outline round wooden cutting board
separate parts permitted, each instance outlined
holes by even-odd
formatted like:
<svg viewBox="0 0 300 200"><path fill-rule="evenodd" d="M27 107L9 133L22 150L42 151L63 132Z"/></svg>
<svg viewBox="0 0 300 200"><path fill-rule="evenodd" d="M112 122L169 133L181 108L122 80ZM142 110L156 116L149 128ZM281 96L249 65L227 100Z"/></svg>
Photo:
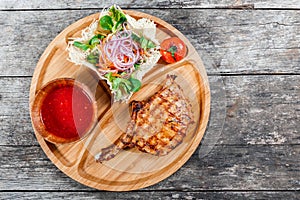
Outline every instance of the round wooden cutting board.
<svg viewBox="0 0 300 200"><path fill-rule="evenodd" d="M175 80L182 88L186 97L191 102L195 121L189 128L186 136L181 144L165 156L155 156L141 152L135 149L124 150L111 160L100 163L96 162L94 157L101 149L106 147L113 143L120 135L126 127L129 121L129 104L123 103L112 103L109 91L105 82L101 80L89 69L83 66L78 66L68 61L68 53L66 49L69 38L76 37L80 37L82 30L91 24L90 23L99 18L99 14L95 14L84 18L69 26L54 39L47 48L41 57L36 67L32 80L30 91L30 109L32 110L33 102L37 91L47 83L52 80L58 78L72 78L85 84L95 94L95 98L97 102L97 113L98 119L94 129L88 136L79 141L66 144L53 144L44 140L35 129L36 137L42 148L51 161L62 171L70 177L79 182L85 185L102 190L119 191L125 191L138 189L152 185L166 178L178 170L191 156L198 146L204 134L208 121L210 109L210 93L207 75L201 59L194 48L186 38L175 28L162 20L147 14L134 11L123 11L137 19L142 18L147 18L153 20L157 26L156 38L161 42L165 39L172 36L176 36L182 39L188 47L188 55L182 60L173 64L167 64L161 61L149 72L143 78L143 85L141 89L131 97L130 101L135 100L141 101L146 99L157 91L168 75L177 75Z"/></svg>

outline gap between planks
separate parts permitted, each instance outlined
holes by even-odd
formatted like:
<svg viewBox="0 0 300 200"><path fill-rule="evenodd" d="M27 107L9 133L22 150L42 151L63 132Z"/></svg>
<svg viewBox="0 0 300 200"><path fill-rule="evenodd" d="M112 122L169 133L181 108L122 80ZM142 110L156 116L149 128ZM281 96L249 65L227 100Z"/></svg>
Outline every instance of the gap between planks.
<svg viewBox="0 0 300 200"><path fill-rule="evenodd" d="M281 72L276 73L272 72L273 73L228 73L224 72L226 73L207 73L208 76L224 76L228 77L233 76L299 76L300 74L300 73L279 73ZM26 75L22 76L18 75L0 75L0 78L21 78L19 79L26 78L32 78L32 76Z"/></svg>
<svg viewBox="0 0 300 200"><path fill-rule="evenodd" d="M283 146L291 146L291 147L295 146L299 146L300 144L300 143L289 144L287 143L277 144L275 143L269 144L265 143L267 144L223 144L207 145L209 147L247 147L252 146L261 147L274 146L278 147ZM1 144L0 147L8 147L17 148L22 147L27 148L36 147L40 147L40 145L39 144L25 145L20 144L14 145L5 145ZM199 148L201 145L198 146L198 147Z"/></svg>
<svg viewBox="0 0 300 200"><path fill-rule="evenodd" d="M176 10L183 9L187 10L191 9L204 10L251 10L256 10L281 11L299 11L300 9L300 8L272 8L274 7L266 8L255 8L254 5L249 4L246 5L236 5L238 6L232 5L226 6L206 7L196 7L198 6L192 7L175 7L171 8L165 7L142 7L126 8L126 7L123 9L130 10L137 10L141 9L146 10L161 9ZM90 8L56 8L34 9L30 8L26 9L0 9L0 12L24 12L41 11L45 12L46 11L52 12L53 11L73 11L82 10L82 11L86 10L90 11L92 10L96 10L98 11L104 9L101 7L92 7Z"/></svg>
<svg viewBox="0 0 300 200"><path fill-rule="evenodd" d="M232 190L226 189L212 190L206 189L208 190L188 190L182 189L184 190L169 189L171 190L165 189L150 189L148 190L145 188L143 189L138 190L138 192L142 193L157 192L157 191L162 192L187 192L212 193L216 193L221 192L219 193L230 192L242 192L240 193L247 192L275 192L273 193L280 192L288 192L286 193L295 192L300 192L300 189L292 190L268 190L264 189L258 190ZM104 191L98 190L91 188L87 188L92 190L77 190L79 189L73 190L0 190L0 195L2 191L3 192L12 192L12 191L17 193L30 192L40 193L47 192L54 192L52 193L61 192L67 192L65 193L72 192L80 192L95 193L99 193L104 192L102 193L106 193L109 191ZM128 193L132 193L137 191L126 191Z"/></svg>

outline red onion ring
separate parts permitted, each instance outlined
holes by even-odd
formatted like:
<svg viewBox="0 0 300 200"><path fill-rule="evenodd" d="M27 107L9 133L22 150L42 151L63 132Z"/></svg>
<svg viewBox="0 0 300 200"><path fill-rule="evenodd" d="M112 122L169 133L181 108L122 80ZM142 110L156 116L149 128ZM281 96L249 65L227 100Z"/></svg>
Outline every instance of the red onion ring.
<svg viewBox="0 0 300 200"><path fill-rule="evenodd" d="M113 36L110 41L107 42L104 47L104 52L109 60L113 62L114 65L118 70L132 72L134 68L134 64L138 61L140 57L138 45L133 41L131 37L132 33L131 31L126 30L121 32L120 32ZM124 60L125 57L128 58L128 62Z"/></svg>

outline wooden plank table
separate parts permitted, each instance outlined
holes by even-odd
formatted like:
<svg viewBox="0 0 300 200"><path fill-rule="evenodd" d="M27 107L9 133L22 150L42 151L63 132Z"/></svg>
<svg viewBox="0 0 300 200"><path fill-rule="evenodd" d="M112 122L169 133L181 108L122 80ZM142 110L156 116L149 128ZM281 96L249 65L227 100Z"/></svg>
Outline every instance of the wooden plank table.
<svg viewBox="0 0 300 200"><path fill-rule="evenodd" d="M277 0L263 0L259 1L249 0L207 0L191 1L179 0L139 1L119 0L113 1L123 8L140 11L159 17L178 28L191 42L200 54L210 58L211 65L206 66L210 81L220 76L224 84L226 105L225 121L222 133L207 155L200 157L200 147L183 167L172 176L153 186L136 191L119 193L100 191L81 185L58 170L44 154L35 137L31 126L28 105L30 82L37 61L51 40L66 27L81 18L100 11L104 6L108 6L112 3L108 1L75 0L35 1L24 0L20 1L0 0L0 39L0 86L0 199L141 199L259 199L300 199L300 73L300 1L296 0L281 1ZM211 123L206 132L213 132L215 126ZM211 113L217 116L223 113Z"/></svg>

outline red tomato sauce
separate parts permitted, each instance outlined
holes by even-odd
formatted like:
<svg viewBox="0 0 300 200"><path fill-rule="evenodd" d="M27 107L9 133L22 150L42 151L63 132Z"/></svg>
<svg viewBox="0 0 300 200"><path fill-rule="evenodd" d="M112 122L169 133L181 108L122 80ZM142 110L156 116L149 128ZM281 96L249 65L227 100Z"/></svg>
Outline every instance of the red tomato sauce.
<svg viewBox="0 0 300 200"><path fill-rule="evenodd" d="M77 138L83 136L89 128L91 124L94 115L93 104L91 100L84 90L76 85L72 86L68 85L60 85L49 92L46 96L43 102L41 109L41 117L47 131L59 137L68 139L71 138Z"/></svg>

